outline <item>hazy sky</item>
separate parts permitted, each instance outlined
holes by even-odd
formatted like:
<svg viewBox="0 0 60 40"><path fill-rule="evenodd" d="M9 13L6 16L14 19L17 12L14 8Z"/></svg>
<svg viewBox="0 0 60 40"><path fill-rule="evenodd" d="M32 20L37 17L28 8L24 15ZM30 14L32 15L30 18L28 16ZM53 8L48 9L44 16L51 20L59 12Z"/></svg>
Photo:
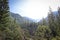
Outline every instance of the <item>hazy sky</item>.
<svg viewBox="0 0 60 40"><path fill-rule="evenodd" d="M12 12L17 13L23 16L24 16L37 20L47 16L49 9L49 5L51 7L53 11L56 11L58 6L60 6L60 0L9 0L10 10Z"/></svg>

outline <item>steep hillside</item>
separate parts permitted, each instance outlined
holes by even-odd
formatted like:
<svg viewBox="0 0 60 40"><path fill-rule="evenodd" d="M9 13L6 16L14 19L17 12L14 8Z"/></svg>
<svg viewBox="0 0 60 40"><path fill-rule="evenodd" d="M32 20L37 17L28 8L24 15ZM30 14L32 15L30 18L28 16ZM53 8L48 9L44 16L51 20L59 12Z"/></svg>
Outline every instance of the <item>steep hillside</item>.
<svg viewBox="0 0 60 40"><path fill-rule="evenodd" d="M16 21L21 27L22 28L25 30L28 30L31 35L33 35L33 34L35 31L37 27L37 23L34 22L33 19L26 17L22 17L21 15L13 13L10 12L10 17L14 20L15 18Z"/></svg>
<svg viewBox="0 0 60 40"><path fill-rule="evenodd" d="M20 24L26 23L30 23L34 21L26 17L22 17L21 15L17 14L11 12L10 15L13 19L14 19Z"/></svg>

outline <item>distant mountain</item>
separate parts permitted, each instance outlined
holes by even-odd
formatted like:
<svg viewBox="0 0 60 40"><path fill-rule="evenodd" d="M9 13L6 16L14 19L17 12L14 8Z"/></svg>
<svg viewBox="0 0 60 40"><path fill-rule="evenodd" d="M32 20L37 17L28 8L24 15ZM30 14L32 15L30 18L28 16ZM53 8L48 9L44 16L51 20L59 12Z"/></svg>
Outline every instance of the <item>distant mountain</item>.
<svg viewBox="0 0 60 40"><path fill-rule="evenodd" d="M33 19L26 17L22 17L21 15L14 13L10 12L10 17L11 15L12 19L16 19L17 23L22 24L23 24L26 23L24 24L28 23L32 23L33 21Z"/></svg>
<svg viewBox="0 0 60 40"><path fill-rule="evenodd" d="M31 35L33 35L36 30L37 26L38 26L34 21L33 19L26 17L22 17L21 15L10 12L10 17L14 20L15 19L18 24L19 24L22 29L27 30L28 30Z"/></svg>
<svg viewBox="0 0 60 40"><path fill-rule="evenodd" d="M16 19L16 22L20 24L22 26L26 26L28 24L29 25L31 23L36 22L34 23L39 23L39 25L42 21L42 19L39 19L41 20L37 22L30 18L26 17L22 17L21 15L14 13L10 12L10 15L12 19ZM58 13L59 12L55 11L52 13L56 16ZM47 22L48 18L48 17L45 18Z"/></svg>

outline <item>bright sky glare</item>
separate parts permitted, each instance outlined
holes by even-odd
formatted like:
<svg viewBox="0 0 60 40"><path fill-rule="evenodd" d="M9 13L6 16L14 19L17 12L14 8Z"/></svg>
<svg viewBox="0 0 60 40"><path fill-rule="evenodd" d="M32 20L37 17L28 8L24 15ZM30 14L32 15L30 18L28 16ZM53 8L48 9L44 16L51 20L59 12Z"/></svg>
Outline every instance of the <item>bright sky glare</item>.
<svg viewBox="0 0 60 40"><path fill-rule="evenodd" d="M56 11L58 7L59 5L60 7L60 0L9 0L10 4L9 2L10 10L11 12L20 14L21 15L25 17L28 17L36 20L40 19L44 17L44 18L48 15L49 7L50 6L54 12L55 11Z"/></svg>

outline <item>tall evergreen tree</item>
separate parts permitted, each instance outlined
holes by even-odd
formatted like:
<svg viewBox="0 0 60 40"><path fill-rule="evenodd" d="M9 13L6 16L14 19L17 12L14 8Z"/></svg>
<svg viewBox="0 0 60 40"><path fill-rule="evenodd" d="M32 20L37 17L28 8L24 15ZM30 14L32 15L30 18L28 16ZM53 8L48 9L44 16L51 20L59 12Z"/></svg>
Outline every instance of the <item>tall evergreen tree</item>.
<svg viewBox="0 0 60 40"><path fill-rule="evenodd" d="M58 15L56 16L57 18L57 35L59 35L60 37L60 7L58 7Z"/></svg>
<svg viewBox="0 0 60 40"><path fill-rule="evenodd" d="M50 8L48 16L48 20L49 26L52 32L52 34L55 38L56 34L56 28L55 17L51 9L52 8Z"/></svg>
<svg viewBox="0 0 60 40"><path fill-rule="evenodd" d="M42 25L48 26L47 25L47 21L44 17L39 24Z"/></svg>
<svg viewBox="0 0 60 40"><path fill-rule="evenodd" d="M9 16L8 18L9 14L9 11L8 0L0 0L0 30L5 30L7 26L8 28L9 24L8 26L9 22L8 24L9 21Z"/></svg>
<svg viewBox="0 0 60 40"><path fill-rule="evenodd" d="M38 40L50 40L50 35L51 31L49 27L47 26L41 25L43 26L39 25L36 31L35 36L36 36Z"/></svg>

